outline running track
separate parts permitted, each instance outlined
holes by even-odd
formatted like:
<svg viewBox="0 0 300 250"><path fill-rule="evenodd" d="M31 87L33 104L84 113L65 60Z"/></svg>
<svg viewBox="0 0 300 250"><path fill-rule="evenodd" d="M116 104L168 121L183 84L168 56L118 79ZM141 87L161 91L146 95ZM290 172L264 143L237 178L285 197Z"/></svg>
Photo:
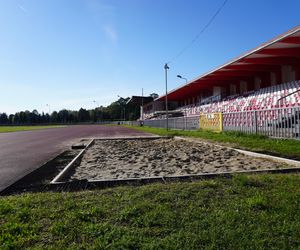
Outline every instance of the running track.
<svg viewBox="0 0 300 250"><path fill-rule="evenodd" d="M72 126L39 130L7 133L0 133L0 191L4 189L16 181L37 168L69 147L75 142L82 138L112 137L125 136L150 136L148 134L120 126L81 125L75 125L77 126Z"/></svg>

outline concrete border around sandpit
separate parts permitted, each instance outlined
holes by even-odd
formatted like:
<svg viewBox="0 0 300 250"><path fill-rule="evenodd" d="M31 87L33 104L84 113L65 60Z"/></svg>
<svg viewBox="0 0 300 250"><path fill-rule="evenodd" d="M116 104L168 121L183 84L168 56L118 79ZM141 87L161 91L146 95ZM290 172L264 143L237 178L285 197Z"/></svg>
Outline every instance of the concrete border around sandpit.
<svg viewBox="0 0 300 250"><path fill-rule="evenodd" d="M103 137L95 138L90 141L85 148L81 150L67 166L49 183L52 184L60 184L65 183L70 181L61 181L74 167L75 163L80 159L88 148L93 145L96 140L130 140L147 139L151 140L156 139L166 138L167 139L172 138L174 137L166 136L159 136L153 135L155 136L141 136L121 137L112 137L106 138L108 137Z"/></svg>
<svg viewBox="0 0 300 250"><path fill-rule="evenodd" d="M240 174L260 174L264 173L275 174L281 173L282 174L292 173L296 173L300 172L300 168L288 168L286 169L260 170L255 170L235 172L212 173L210 174L188 175L181 176L159 177L137 178L124 179L102 180L92 180L90 181L85 179L66 182L55 183L50 185L48 190L61 192L76 191L92 189L97 188L107 188L112 187L123 186L127 185L136 186L145 185L153 183L165 183L165 184L178 181L207 180L217 178L231 178L235 175Z"/></svg>
<svg viewBox="0 0 300 250"><path fill-rule="evenodd" d="M234 174L249 174L270 173L285 173L300 172L300 168L284 168L280 169L273 169L251 170L239 171L231 172L209 173L197 174L183 175L165 176L161 176L145 177L139 178L117 179L95 180L88 180L88 182L93 183L99 183L114 182L127 183L125 182L147 181L151 182L156 181L160 181L165 182L178 180L191 179L205 179L218 177L225 176L231 176Z"/></svg>
<svg viewBox="0 0 300 250"><path fill-rule="evenodd" d="M289 165L298 166L292 168L270 169L253 170L237 171L233 172L211 173L196 174L186 175L162 176L158 176L137 178L115 179L97 180L82 180L88 183L103 187L114 186L126 184L133 184L159 182L164 182L180 180L197 179L207 179L211 178L231 176L234 174L249 174L272 173L287 173L300 172L300 161L292 160L284 158L267 155L266 154L256 153L249 151L237 149L207 142L199 141L191 139L191 138L163 136L140 136L136 137L113 137L107 138L103 137L92 139L88 145L50 182L54 185L70 183L78 181L60 181L64 176L68 174L70 170L74 167L75 162L81 157L88 148L94 144L95 140L127 140L148 139L152 139L173 138L179 140L185 140L191 142L195 142L211 144L218 147L232 149L240 153L258 158L262 158L285 163Z"/></svg>
<svg viewBox="0 0 300 250"><path fill-rule="evenodd" d="M154 135L152 136L139 136L123 137L112 137L106 138L108 137L102 137L94 138L94 140L137 140L142 139L140 140L146 139L150 139L148 140L154 139L152 140L157 139L170 139L175 137L169 136L158 136Z"/></svg>
<svg viewBox="0 0 300 250"><path fill-rule="evenodd" d="M212 143L202 141L198 141L197 139L188 138L177 136L175 136L174 139L183 140L190 142L201 143L212 144L215 146L223 148L231 149L236 151L242 154L250 156L257 158L267 159L272 160L276 162L280 162L284 163L288 165L296 166L300 168L300 161L288 159L286 158L278 157L270 155L244 150L239 149L225 146L220 145Z"/></svg>
<svg viewBox="0 0 300 250"><path fill-rule="evenodd" d="M95 140L93 138L87 145L84 149L82 149L64 169L50 182L50 184L61 183L60 180L66 176L64 175L66 175L73 169L75 164L80 158L89 147L92 146Z"/></svg>

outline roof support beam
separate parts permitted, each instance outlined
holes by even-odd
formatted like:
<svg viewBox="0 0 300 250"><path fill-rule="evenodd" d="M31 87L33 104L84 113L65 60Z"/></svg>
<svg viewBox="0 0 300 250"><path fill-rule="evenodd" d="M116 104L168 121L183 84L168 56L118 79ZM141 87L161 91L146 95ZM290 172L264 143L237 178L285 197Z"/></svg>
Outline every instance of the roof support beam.
<svg viewBox="0 0 300 250"><path fill-rule="evenodd" d="M259 54L270 55L280 56L295 57L300 57L300 48L282 48L280 49L264 49L255 53Z"/></svg>
<svg viewBox="0 0 300 250"><path fill-rule="evenodd" d="M290 65L297 64L299 61L299 59L291 57L259 57L257 58L247 58L241 59L241 62L255 64L276 65Z"/></svg>
<svg viewBox="0 0 300 250"><path fill-rule="evenodd" d="M233 76L227 75L210 75L208 76L204 79L202 80L208 81L221 80L219 81L234 80L242 80L247 79L252 76L256 75L256 74L252 74L247 76L243 76L231 75ZM259 73L257 74L258 76L259 74Z"/></svg>
<svg viewBox="0 0 300 250"><path fill-rule="evenodd" d="M255 75L255 72L251 71L244 71L240 70L236 70L234 71L219 71L211 74L212 77L217 76L251 76Z"/></svg>
<svg viewBox="0 0 300 250"><path fill-rule="evenodd" d="M235 70L252 71L257 71L270 72L275 71L279 69L280 69L280 67L276 65L272 65L256 64L252 64L244 63L246 64L242 64L230 65L224 68L224 70ZM223 69L219 70L222 71L222 70Z"/></svg>
<svg viewBox="0 0 300 250"><path fill-rule="evenodd" d="M281 43L296 44L300 44L300 36L295 36L293 37L288 37L280 41Z"/></svg>

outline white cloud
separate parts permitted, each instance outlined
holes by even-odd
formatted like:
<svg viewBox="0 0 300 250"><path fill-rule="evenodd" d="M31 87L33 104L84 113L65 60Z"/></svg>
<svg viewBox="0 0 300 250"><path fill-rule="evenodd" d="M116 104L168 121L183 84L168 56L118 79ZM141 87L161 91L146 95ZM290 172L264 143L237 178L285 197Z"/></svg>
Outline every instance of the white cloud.
<svg viewBox="0 0 300 250"><path fill-rule="evenodd" d="M18 8L23 12L27 14L28 12L28 11L25 7L20 4L18 4Z"/></svg>
<svg viewBox="0 0 300 250"><path fill-rule="evenodd" d="M103 3L103 1L97 0L86 0L86 3L89 10L91 12L98 15L99 14L101 14L101 16L110 16L114 15L114 7L111 5Z"/></svg>
<svg viewBox="0 0 300 250"><path fill-rule="evenodd" d="M104 25L103 28L104 31L106 36L110 41L112 43L115 45L116 45L118 40L118 36L115 28L111 25Z"/></svg>
<svg viewBox="0 0 300 250"><path fill-rule="evenodd" d="M118 40L118 36L117 31L115 25L115 17L116 15L114 6L107 4L103 3L103 1L95 0L86 0L87 9L91 14L91 16L94 22L97 26L101 27L101 29L104 33L105 36L111 44L115 46L116 45Z"/></svg>

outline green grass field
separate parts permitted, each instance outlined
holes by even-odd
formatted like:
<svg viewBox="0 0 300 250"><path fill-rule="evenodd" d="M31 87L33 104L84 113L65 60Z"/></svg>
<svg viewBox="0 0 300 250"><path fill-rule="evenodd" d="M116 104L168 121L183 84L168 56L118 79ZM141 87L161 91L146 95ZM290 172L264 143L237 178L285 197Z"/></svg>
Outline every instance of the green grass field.
<svg viewBox="0 0 300 250"><path fill-rule="evenodd" d="M44 126L0 126L0 133L12 132L25 131L32 130L36 130L52 128L62 127L63 126L55 125L46 125Z"/></svg>
<svg viewBox="0 0 300 250"><path fill-rule="evenodd" d="M64 193L40 193L6 197L0 197L0 249L23 249L27 248L38 249L300 249L300 176L296 174L283 175L279 174L263 174L261 175L237 175L230 179L223 178L210 180L182 183L160 184L154 184L135 187L128 186L91 191Z"/></svg>
<svg viewBox="0 0 300 250"><path fill-rule="evenodd" d="M297 159L300 160L300 140L276 139L272 139L262 135L249 135L238 132L226 132L218 133L207 131L202 130L192 131L172 130L166 131L166 129L158 128L147 127L127 126L141 131L142 131L160 135L181 136L185 136L199 138L210 141L219 143L225 145L257 152L262 152L284 157Z"/></svg>
<svg viewBox="0 0 300 250"><path fill-rule="evenodd" d="M300 249L300 174L276 174L242 175L238 174L230 178L217 178L209 180L160 184L152 184L140 186L127 186L90 191L62 193L32 193L4 197L0 197L0 249L186 249ZM162 135L172 135L189 136L217 142L223 144L260 151L270 152L283 156L300 157L300 141L269 139L263 136L251 135L246 135L239 133L215 133L204 131L167 131L160 129L143 127L136 129Z"/></svg>

